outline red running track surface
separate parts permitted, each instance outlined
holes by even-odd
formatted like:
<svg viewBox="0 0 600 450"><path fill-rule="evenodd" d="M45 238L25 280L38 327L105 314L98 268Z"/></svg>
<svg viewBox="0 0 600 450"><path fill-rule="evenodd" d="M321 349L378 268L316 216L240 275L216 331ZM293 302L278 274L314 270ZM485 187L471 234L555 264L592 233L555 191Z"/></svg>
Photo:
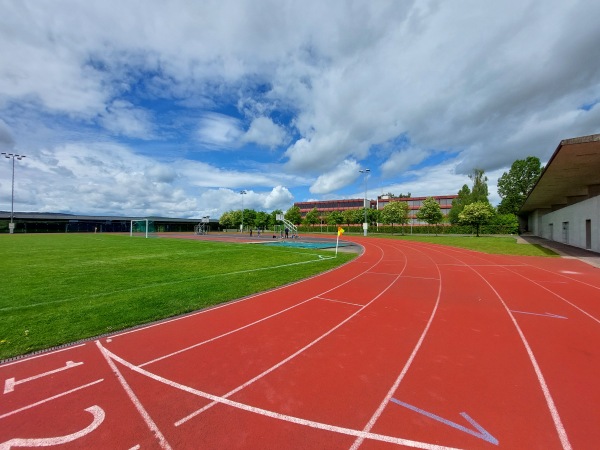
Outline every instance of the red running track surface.
<svg viewBox="0 0 600 450"><path fill-rule="evenodd" d="M203 448L317 449L457 448L480 449L600 449L600 270L571 259L499 256L428 244L370 238L349 238L365 247L363 254L350 264L301 282L187 316L0 365L0 449L47 446L94 449Z"/></svg>

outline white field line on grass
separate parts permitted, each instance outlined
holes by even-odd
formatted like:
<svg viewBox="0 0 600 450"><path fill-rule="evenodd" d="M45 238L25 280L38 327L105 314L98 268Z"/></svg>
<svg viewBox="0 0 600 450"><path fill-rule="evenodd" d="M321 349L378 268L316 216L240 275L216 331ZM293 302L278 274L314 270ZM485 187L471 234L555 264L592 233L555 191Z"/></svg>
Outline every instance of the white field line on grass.
<svg viewBox="0 0 600 450"><path fill-rule="evenodd" d="M383 257L383 251L382 255L376 263L368 269L353 277L315 296L302 301L282 310L235 329L203 341L175 351L138 365L140 368L148 365L193 349L205 344L215 341L229 335L245 329L264 321L272 318L299 306L333 290L338 288L346 284L364 274L380 262Z"/></svg>
<svg viewBox="0 0 600 450"><path fill-rule="evenodd" d="M278 269L286 267L322 262L331 259L335 259L335 257L322 258L280 265L222 273L198 277L149 284L123 289L121 289L83 296L72 297L63 299L24 305L0 308L0 312L19 310L60 303L64 303L81 299L90 300L96 298L104 297L116 294L138 291L157 287L170 286L183 283L208 279L262 271Z"/></svg>
<svg viewBox="0 0 600 450"><path fill-rule="evenodd" d="M170 319L164 320L109 336L112 339L129 334L135 333L168 323L185 319L196 315L203 314L219 309L231 306L239 302L251 300L266 293L270 293L285 289L295 285L321 276L339 268L338 266L322 273L317 274L305 279L295 281L291 283L247 296L239 299L205 308L199 311L187 314ZM349 262L355 263L359 262L359 259L364 255L361 255L356 259Z"/></svg>
<svg viewBox="0 0 600 450"><path fill-rule="evenodd" d="M279 420L316 429L352 436L416 448L431 450L459 450L455 448L389 436L372 433L366 433L361 431L324 423L314 421L279 413L261 408L234 401L218 396L210 394L165 378L138 367L124 360L103 347L99 341L96 342L102 352L108 357L118 362L133 371L166 385L205 399L231 407Z"/></svg>

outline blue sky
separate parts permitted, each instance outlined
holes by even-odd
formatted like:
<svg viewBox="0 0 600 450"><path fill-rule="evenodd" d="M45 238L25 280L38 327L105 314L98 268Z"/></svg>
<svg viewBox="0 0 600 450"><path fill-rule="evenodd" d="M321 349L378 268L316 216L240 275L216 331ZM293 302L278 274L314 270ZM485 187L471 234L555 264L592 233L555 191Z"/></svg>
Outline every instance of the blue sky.
<svg viewBox="0 0 600 450"><path fill-rule="evenodd" d="M492 203L499 203L495 182L517 160L533 154L546 162L562 139L600 132L600 26L599 1L513 0L499 2L377 1L287 1L283 0L161 1L0 0L0 150L28 155L16 165L15 210L94 214L187 217L220 216L225 210L241 208L240 190L247 190L243 206L260 210L287 209L297 200L364 197L365 184L359 170L369 167L368 197L389 192L421 196L456 193L468 180L468 173L476 167L487 171ZM10 210L10 163L0 163L0 210Z"/></svg>

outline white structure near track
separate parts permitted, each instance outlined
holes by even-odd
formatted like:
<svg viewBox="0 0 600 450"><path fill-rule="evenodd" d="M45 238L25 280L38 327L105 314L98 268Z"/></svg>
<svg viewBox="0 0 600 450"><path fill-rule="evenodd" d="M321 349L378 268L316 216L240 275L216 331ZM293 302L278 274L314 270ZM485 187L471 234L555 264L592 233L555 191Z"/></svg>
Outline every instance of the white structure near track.
<svg viewBox="0 0 600 450"><path fill-rule="evenodd" d="M600 253L600 134L562 140L548 163L540 178L530 193L521 209L522 216L527 218L527 229L533 234L547 239Z"/></svg>

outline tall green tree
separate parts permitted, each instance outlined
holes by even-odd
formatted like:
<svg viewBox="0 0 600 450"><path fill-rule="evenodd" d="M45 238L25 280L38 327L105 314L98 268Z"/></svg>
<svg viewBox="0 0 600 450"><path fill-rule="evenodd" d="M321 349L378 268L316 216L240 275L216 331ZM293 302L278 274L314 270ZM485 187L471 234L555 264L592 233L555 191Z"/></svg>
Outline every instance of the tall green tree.
<svg viewBox="0 0 600 450"><path fill-rule="evenodd" d="M297 206L293 206L287 210L284 216L286 220L287 220L295 225L299 225L302 221L302 217L301 215L300 208Z"/></svg>
<svg viewBox="0 0 600 450"><path fill-rule="evenodd" d="M320 218L318 210L314 208L306 214L304 218L303 223L307 225L314 225L318 223L320 223Z"/></svg>
<svg viewBox="0 0 600 450"><path fill-rule="evenodd" d="M471 203L465 206L463 210L459 215L459 222L464 225L470 225L476 228L476 234L478 238L481 225L483 225L491 221L495 214L493 207L489 203L482 201L476 201L478 202Z"/></svg>
<svg viewBox="0 0 600 450"><path fill-rule="evenodd" d="M442 222L443 216L439 203L432 197L428 197L423 201L422 205L416 214L417 219L424 221L430 225L436 226ZM437 228L436 233L437 235Z"/></svg>
<svg viewBox="0 0 600 450"><path fill-rule="evenodd" d="M498 207L498 212L502 214L507 214L511 213L516 215L525 201L527 196L538 180L542 172L543 168L539 159L533 156L529 156L523 160L517 160L512 164L510 169L501 176L498 181L498 193L502 199Z"/></svg>
<svg viewBox="0 0 600 450"><path fill-rule="evenodd" d="M407 202L401 201L403 202L398 201L396 202L390 202L385 205L380 214L381 221L385 224L391 224L394 228L394 224L405 225L408 221L408 206Z"/></svg>
<svg viewBox="0 0 600 450"><path fill-rule="evenodd" d="M484 202L489 203L488 196L489 196L489 192L487 183L488 179L484 174L484 169L475 168L469 176L473 183L471 190L471 197L469 203L480 202Z"/></svg>
<svg viewBox="0 0 600 450"><path fill-rule="evenodd" d="M258 211L257 213L256 211L256 216L254 221L254 225L259 229L265 230L269 228L270 216L269 214L263 211Z"/></svg>
<svg viewBox="0 0 600 450"><path fill-rule="evenodd" d="M351 224L355 224L363 222L362 221L361 217L363 217L362 214L363 209L347 209L342 212L343 219L344 217L344 221L348 226L348 228Z"/></svg>
<svg viewBox="0 0 600 450"><path fill-rule="evenodd" d="M344 223L344 219L342 214L338 211L331 211L327 216L326 220L329 225L331 225L335 226L340 225Z"/></svg>
<svg viewBox="0 0 600 450"><path fill-rule="evenodd" d="M455 225L459 223L459 216L462 211L467 204L471 203L471 191L469 187L465 184L458 193L458 196L452 200L452 206L450 210L448 215L448 219L451 224Z"/></svg>
<svg viewBox="0 0 600 450"><path fill-rule="evenodd" d="M226 229L230 229L235 227L235 224L233 215L233 211L227 211L222 214L222 215L219 220L219 223L222 228Z"/></svg>

